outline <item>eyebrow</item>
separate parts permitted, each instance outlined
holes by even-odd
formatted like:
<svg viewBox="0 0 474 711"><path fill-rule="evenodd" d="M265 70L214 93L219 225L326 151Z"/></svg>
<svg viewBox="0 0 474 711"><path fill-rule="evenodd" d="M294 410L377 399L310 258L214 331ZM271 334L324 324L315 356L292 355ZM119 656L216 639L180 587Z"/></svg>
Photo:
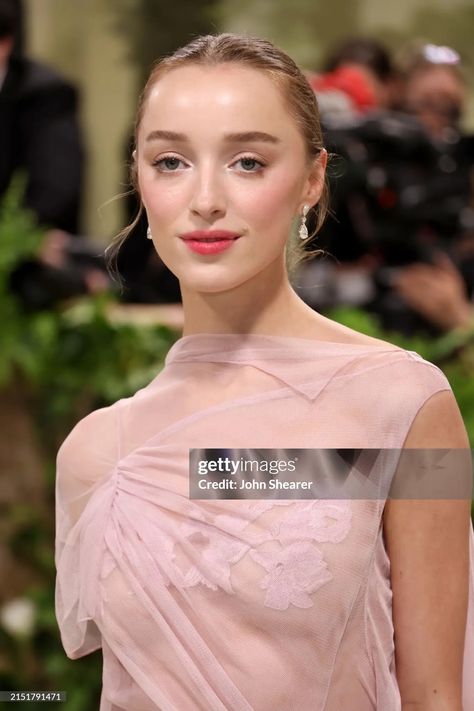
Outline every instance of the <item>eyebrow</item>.
<svg viewBox="0 0 474 711"><path fill-rule="evenodd" d="M248 132L242 132L226 134L223 139L227 142L240 143L257 142L261 142L273 144L277 144L281 142L277 137L262 131L250 131ZM156 140L164 140L182 142L188 142L189 140L185 134L164 130L153 130L146 138L146 142L150 142Z"/></svg>

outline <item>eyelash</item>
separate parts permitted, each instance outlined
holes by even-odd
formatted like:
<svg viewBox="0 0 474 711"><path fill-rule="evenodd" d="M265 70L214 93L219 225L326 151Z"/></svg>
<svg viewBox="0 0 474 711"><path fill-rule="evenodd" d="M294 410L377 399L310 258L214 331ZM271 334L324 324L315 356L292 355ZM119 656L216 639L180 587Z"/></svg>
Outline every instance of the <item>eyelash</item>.
<svg viewBox="0 0 474 711"><path fill-rule="evenodd" d="M153 162L152 166L158 169L159 172L164 173L170 173L179 172L176 170L164 170L160 168L160 164L167 160L171 160L175 159L182 163L185 163L181 159L174 155L170 154L171 155L166 155L160 159ZM258 164L259 168L255 170L244 170L241 172L248 173L255 173L259 172L266 167L265 163L251 155L244 155L236 161L237 163L245 160L249 160L257 164Z"/></svg>
<svg viewBox="0 0 474 711"><path fill-rule="evenodd" d="M240 158L235 162L240 162L245 160L249 160L257 164L260 167L256 170L248 171L242 171L245 172L253 173L255 172L259 172L265 168L267 164L251 155L245 155Z"/></svg>

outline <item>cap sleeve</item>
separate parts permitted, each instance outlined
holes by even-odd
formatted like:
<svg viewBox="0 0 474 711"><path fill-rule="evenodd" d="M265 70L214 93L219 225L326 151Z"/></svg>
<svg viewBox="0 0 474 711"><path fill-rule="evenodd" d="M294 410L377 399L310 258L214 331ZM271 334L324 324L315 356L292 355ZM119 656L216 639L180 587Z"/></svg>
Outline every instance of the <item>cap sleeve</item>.
<svg viewBox="0 0 474 711"><path fill-rule="evenodd" d="M387 379L383 372L384 381L379 384L378 410L380 419L387 438L387 446L398 448L403 447L411 427L418 413L428 400L438 392L448 390L454 395L450 384L445 374L438 366L422 357L414 351L404 351L402 355L394 356L393 362L388 363L389 375Z"/></svg>
<svg viewBox="0 0 474 711"><path fill-rule="evenodd" d="M109 495L107 487L119 457L116 405L100 409L90 414L77 424L60 447L57 455L55 499L56 507L55 554L56 576L55 599L56 615L64 648L69 658L74 659L88 654L101 647L101 634L92 619L95 593L93 589L102 554L101 541L97 527L102 517L96 515L98 506ZM97 492L97 496L91 497L92 492Z"/></svg>

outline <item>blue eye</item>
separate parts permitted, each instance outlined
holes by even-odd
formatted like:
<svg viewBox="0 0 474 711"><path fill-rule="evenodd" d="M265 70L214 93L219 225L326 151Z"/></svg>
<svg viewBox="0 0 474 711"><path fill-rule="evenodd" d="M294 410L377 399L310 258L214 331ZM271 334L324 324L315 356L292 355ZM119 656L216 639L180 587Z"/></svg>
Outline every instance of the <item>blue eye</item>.
<svg viewBox="0 0 474 711"><path fill-rule="evenodd" d="M153 166L158 168L161 172L176 172L177 169L182 162L180 159L175 156L166 156L159 160L153 162Z"/></svg>
<svg viewBox="0 0 474 711"><path fill-rule="evenodd" d="M237 162L241 164L244 172L257 172L266 166L258 160L250 156L240 158Z"/></svg>

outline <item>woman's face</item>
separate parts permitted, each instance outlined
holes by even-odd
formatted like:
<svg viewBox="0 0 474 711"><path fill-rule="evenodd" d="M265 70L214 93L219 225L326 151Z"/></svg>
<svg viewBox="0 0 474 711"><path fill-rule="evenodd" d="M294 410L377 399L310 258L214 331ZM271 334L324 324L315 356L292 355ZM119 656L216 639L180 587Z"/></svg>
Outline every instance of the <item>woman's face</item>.
<svg viewBox="0 0 474 711"><path fill-rule="evenodd" d="M292 220L300 213L304 204L315 205L322 191L326 156L324 151L312 166L308 164L304 141L277 85L262 72L234 64L223 64L215 67L186 66L171 71L157 82L149 95L137 138L137 163L139 188L157 251L161 259L186 288L197 291L217 292L234 288L266 270L270 278L283 271L285 246ZM237 236L226 250L204 254L193 250L185 237L196 231L212 232L221 230Z"/></svg>

